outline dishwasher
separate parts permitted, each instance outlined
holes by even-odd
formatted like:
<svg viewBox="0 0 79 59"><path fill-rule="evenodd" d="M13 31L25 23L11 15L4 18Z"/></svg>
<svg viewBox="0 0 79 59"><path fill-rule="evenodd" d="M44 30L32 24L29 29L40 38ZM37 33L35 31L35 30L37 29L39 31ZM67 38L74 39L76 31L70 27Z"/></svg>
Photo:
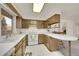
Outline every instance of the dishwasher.
<svg viewBox="0 0 79 59"><path fill-rule="evenodd" d="M38 34L34 33L29 33L28 36L28 45L34 45L38 44Z"/></svg>

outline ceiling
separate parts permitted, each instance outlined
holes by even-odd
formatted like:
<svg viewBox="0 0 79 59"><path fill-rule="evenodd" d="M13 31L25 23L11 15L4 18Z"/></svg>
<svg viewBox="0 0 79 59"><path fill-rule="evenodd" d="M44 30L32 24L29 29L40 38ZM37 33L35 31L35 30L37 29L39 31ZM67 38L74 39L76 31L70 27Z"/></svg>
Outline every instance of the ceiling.
<svg viewBox="0 0 79 59"><path fill-rule="evenodd" d="M79 3L45 3L41 12L39 13L37 13L33 12L33 4L31 3L14 3L14 7L15 6L17 10L21 15L24 19L38 20L47 20L47 19L55 14L62 14L63 18L68 19L78 19L79 17ZM38 5L38 7L39 7L39 6Z"/></svg>

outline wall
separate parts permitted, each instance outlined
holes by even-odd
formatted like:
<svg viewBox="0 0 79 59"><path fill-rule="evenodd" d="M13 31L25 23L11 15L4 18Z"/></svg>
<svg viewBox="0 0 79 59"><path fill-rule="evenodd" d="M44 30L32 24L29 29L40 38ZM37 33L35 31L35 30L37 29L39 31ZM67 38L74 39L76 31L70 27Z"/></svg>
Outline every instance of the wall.
<svg viewBox="0 0 79 59"><path fill-rule="evenodd" d="M78 18L75 22L74 30L75 34L74 32L75 36L79 37L79 21Z"/></svg>
<svg viewBox="0 0 79 59"><path fill-rule="evenodd" d="M12 25L12 32L14 33L18 32L16 30L17 25L16 24L16 16L13 16Z"/></svg>
<svg viewBox="0 0 79 59"><path fill-rule="evenodd" d="M67 33L66 31L67 35L75 36L75 28L76 30L75 26L75 22L72 20L67 20L66 29Z"/></svg>
<svg viewBox="0 0 79 59"><path fill-rule="evenodd" d="M60 19L60 32L63 32L66 28L66 19Z"/></svg>
<svg viewBox="0 0 79 59"><path fill-rule="evenodd" d="M1 6L0 8L0 37L1 35Z"/></svg>
<svg viewBox="0 0 79 59"><path fill-rule="evenodd" d="M60 23L60 31L63 32L66 28L66 34L71 36L75 36L79 37L79 22L77 20L73 19L69 19L63 18L61 16Z"/></svg>

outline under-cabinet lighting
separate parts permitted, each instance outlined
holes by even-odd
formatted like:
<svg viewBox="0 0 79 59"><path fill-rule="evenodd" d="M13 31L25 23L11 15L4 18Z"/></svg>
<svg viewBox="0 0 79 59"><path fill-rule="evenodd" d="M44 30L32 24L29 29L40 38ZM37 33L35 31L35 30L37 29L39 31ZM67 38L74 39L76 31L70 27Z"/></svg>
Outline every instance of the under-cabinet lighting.
<svg viewBox="0 0 79 59"><path fill-rule="evenodd" d="M33 12L41 12L42 9L44 5L44 3L34 3L33 6Z"/></svg>

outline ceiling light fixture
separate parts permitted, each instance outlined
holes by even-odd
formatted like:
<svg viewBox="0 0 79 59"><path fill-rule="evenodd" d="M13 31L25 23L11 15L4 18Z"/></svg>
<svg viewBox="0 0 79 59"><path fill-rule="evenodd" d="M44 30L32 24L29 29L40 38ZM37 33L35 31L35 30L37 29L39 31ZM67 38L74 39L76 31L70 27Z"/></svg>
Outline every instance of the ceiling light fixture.
<svg viewBox="0 0 79 59"><path fill-rule="evenodd" d="M42 9L44 5L44 3L33 3L33 12L41 12Z"/></svg>

